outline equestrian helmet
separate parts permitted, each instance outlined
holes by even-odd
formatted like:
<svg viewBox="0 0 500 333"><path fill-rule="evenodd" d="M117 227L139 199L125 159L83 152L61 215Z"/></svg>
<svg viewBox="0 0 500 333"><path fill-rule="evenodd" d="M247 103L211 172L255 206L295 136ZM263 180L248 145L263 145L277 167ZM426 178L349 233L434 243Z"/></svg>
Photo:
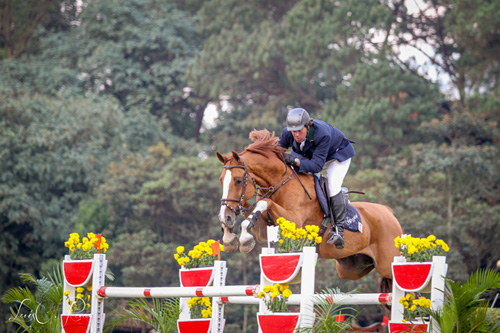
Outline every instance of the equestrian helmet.
<svg viewBox="0 0 500 333"><path fill-rule="evenodd" d="M298 131L302 129L302 128L310 122L310 117L308 113L305 109L301 108L295 108L290 111L289 112L286 119L287 130L290 131Z"/></svg>

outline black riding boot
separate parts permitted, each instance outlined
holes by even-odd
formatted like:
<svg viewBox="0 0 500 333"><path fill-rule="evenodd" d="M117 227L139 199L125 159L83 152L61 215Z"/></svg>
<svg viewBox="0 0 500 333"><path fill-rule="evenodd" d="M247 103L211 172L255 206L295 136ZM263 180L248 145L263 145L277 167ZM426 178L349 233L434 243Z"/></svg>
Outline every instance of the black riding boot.
<svg viewBox="0 0 500 333"><path fill-rule="evenodd" d="M337 249L344 249L344 225L346 214L346 201L344 195L341 190L336 196L330 197L330 204L332 208L334 227L333 225L329 233L329 238L327 242L336 246ZM335 226L337 230L335 232Z"/></svg>

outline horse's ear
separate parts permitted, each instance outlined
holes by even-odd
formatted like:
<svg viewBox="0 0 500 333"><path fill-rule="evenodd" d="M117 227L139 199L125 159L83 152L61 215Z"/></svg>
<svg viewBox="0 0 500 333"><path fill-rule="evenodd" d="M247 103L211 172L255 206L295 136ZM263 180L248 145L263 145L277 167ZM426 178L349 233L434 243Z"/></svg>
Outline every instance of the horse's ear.
<svg viewBox="0 0 500 333"><path fill-rule="evenodd" d="M239 153L237 153L234 151L232 151L233 158L238 162L240 162L240 158L238 154Z"/></svg>
<svg viewBox="0 0 500 333"><path fill-rule="evenodd" d="M224 165L227 159L226 157L222 155L218 152L216 152L217 157Z"/></svg>

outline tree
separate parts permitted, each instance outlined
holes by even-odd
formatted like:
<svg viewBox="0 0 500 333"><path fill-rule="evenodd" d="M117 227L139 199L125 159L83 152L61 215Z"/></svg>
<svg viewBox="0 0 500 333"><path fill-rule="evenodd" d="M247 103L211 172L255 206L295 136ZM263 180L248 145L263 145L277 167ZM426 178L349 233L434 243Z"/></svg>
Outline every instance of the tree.
<svg viewBox="0 0 500 333"><path fill-rule="evenodd" d="M71 19L75 16L76 8L75 4L68 0L44 0L35 2L24 0L0 0L0 60L6 57L10 59L17 58L24 54L33 52L36 48L36 30L40 27L57 30L67 28ZM61 10L63 6L64 11Z"/></svg>
<svg viewBox="0 0 500 333"><path fill-rule="evenodd" d="M122 152L119 148L123 146L121 125L123 114L116 104L105 100L78 99L62 100L32 93L14 94L1 93L0 98L4 102L0 107L0 212L0 285L3 290L18 284L18 272L37 274L43 261L49 258L62 257L64 249L63 242L71 230L71 222L76 214L80 200L88 197L90 189L102 180L102 171L112 159L115 152Z"/></svg>
<svg viewBox="0 0 500 333"><path fill-rule="evenodd" d="M310 0L263 3L259 1L248 1L243 5L227 0L222 7L219 1L207 1L199 12L206 36L201 54L189 72L190 84L195 92L220 102L218 126L208 133L210 139L218 143L218 149L225 148L221 136L231 136L236 147L242 147L247 134L254 128L264 128L281 132L288 107L304 106L314 118L328 121L343 130L348 137L359 142L361 159L353 160L357 166L374 167L377 156L392 154L405 145L420 141L414 131L420 122L431 119L438 114L441 98L437 86L412 75L391 60L396 56L389 41L396 22L390 8L377 1L349 1L335 2ZM227 103L229 107L221 107Z"/></svg>
<svg viewBox="0 0 500 333"><path fill-rule="evenodd" d="M159 118L166 118L173 133L185 138L190 138L198 135L201 124L196 124L193 120L205 105L198 106L190 104L186 87L185 71L190 66L197 51L199 39L196 29L197 25L195 19L176 7L174 3L155 0L128 0L124 1L93 1L81 13L81 25L74 28L72 34L66 37L78 40L79 51L77 62L81 77L86 90L111 95L118 100L126 112L136 109L145 110Z"/></svg>
<svg viewBox="0 0 500 333"><path fill-rule="evenodd" d="M395 30L398 36L395 40L396 45L412 47L428 57L433 66L449 76L463 106L467 105L467 98L476 93L486 90L498 90L498 81L500 77L498 56L500 45L499 23L495 15L500 9L500 4L496 1L485 1L479 2L464 0L433 0L424 2L417 13L409 13L403 1L392 1L394 15L400 18L398 26ZM416 64L404 65L417 72ZM433 51L428 51L427 45L431 47Z"/></svg>
<svg viewBox="0 0 500 333"><path fill-rule="evenodd" d="M391 189L386 196L400 218L409 222L405 228L405 233L417 233L423 236L433 233L447 241L451 248L451 275L461 278L482 267L493 268L500 255L499 251L492 250L491 245L498 243L498 233L491 232L499 222L497 199L499 195L497 155L498 151L493 145L479 143L497 141L498 133L495 122L489 123L471 114L452 112L441 120L436 119L421 126L421 130L425 135L434 137L436 142L410 146L408 151L388 158L381 162L385 165L387 183Z"/></svg>

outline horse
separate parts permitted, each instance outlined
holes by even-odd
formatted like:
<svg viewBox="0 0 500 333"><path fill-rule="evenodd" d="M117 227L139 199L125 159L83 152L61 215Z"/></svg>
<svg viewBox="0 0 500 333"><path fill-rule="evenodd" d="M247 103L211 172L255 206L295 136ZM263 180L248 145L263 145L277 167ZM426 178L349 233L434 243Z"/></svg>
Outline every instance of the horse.
<svg viewBox="0 0 500 333"><path fill-rule="evenodd" d="M217 157L224 165L220 179L223 189L219 218L224 233L223 240L225 251L231 252L236 251L239 246L241 252L247 253L252 250L257 242L265 242L267 238L267 225L274 225L279 217L295 222L297 227L308 225L321 225L325 216L316 195L313 175L295 172L284 162L283 153L287 150L278 145L279 138L265 130L253 130L249 136L252 142L241 153L231 152L224 156L217 152ZM344 249L338 249L333 245L327 243L327 237L323 237L322 243L317 246L320 258L336 259L336 268L339 278L353 280L360 279L375 268L382 278L379 286L382 291L391 290L392 272L391 265L394 256L400 255L393 241L397 236L401 236L403 232L400 224L389 207L381 204L366 202L351 202L361 216L362 232L344 231L345 245ZM241 213L245 218L241 225L241 234L239 240L233 232L237 217ZM256 195L255 204L248 202ZM255 237L250 232L254 233Z"/></svg>

